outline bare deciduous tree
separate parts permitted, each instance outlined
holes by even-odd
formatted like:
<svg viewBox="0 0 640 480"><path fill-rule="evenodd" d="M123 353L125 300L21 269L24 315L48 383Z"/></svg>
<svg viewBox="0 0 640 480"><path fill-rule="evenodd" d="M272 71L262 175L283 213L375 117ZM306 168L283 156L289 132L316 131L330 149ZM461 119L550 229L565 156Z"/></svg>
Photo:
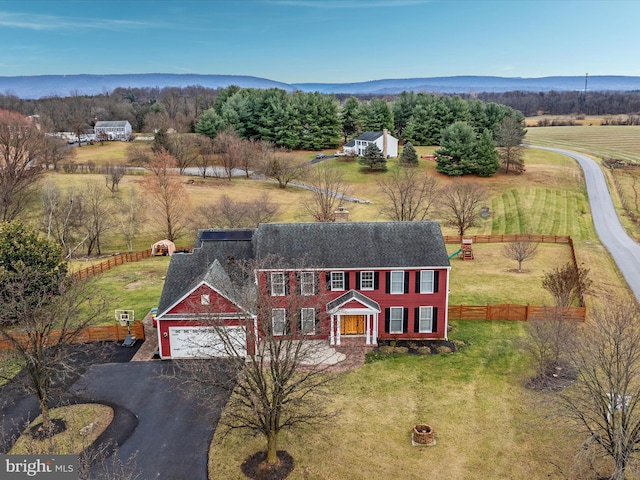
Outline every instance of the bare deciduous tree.
<svg viewBox="0 0 640 480"><path fill-rule="evenodd" d="M615 480L625 480L630 465L637 460L637 455L640 450L640 311L637 303L613 303L604 308L593 309L591 318L574 341L568 345L568 358L577 370L577 379L574 385L559 395L559 400L567 416L575 422L588 439L584 444L585 449L595 449L595 453L612 459L615 467L608 478Z"/></svg>
<svg viewBox="0 0 640 480"><path fill-rule="evenodd" d="M524 149L521 145L523 139L526 133L521 121L514 117L509 116L504 118L499 127L496 133L496 141L499 158L506 174L512 171L517 174L521 174L525 171L524 160Z"/></svg>
<svg viewBox="0 0 640 480"><path fill-rule="evenodd" d="M214 140L215 148L220 157L221 165L228 180L232 180L233 171L243 165L243 160L247 149L244 141L234 130L225 130L217 134Z"/></svg>
<svg viewBox="0 0 640 480"><path fill-rule="evenodd" d="M279 209L277 204L271 202L268 193L264 193L263 195L252 201L244 202L234 201L228 195L223 195L217 203L207 205L203 205L198 208L198 213L205 225L210 227L223 228L255 228L261 223L267 223L273 220Z"/></svg>
<svg viewBox="0 0 640 480"><path fill-rule="evenodd" d="M326 164L320 164L311 169L306 179L306 183L311 187L312 195L312 199L302 202L306 211L313 216L316 221L321 222L330 222L335 221L335 212L343 203L345 197L349 194L350 186L344 180L342 172L336 168Z"/></svg>
<svg viewBox="0 0 640 480"><path fill-rule="evenodd" d="M242 274L232 277L243 283L235 283L233 296L242 307L238 324L245 327L250 342L247 352L232 330L226 328L214 305L210 306L209 323L214 329L226 353L240 370L237 376L228 373L221 375L219 363L198 361L181 363L192 374L188 376L190 387L214 386L230 391L230 397L219 425L227 432L237 430L260 434L265 438L268 465L275 465L278 461L277 451L279 432L312 426L328 419L331 415L328 409L329 387L337 376L328 373L329 363L321 361L327 354L319 342L312 340L325 323L316 317L326 299L322 294L309 296L303 295L292 286L285 296L274 297L262 281L257 288L253 280L255 269L278 268L278 262L273 260L258 264L251 262L242 265Z"/></svg>
<svg viewBox="0 0 640 480"><path fill-rule="evenodd" d="M121 165L113 165L110 164L106 165L105 180L107 188L113 193L117 192L119 188L119 184L122 179L126 173L126 168Z"/></svg>
<svg viewBox="0 0 640 480"><path fill-rule="evenodd" d="M439 188L437 178L422 173L412 164L405 166L399 166L393 170L389 178L378 181L378 185L389 202L380 207L382 214L394 221L420 221L428 219L430 213L438 194Z"/></svg>
<svg viewBox="0 0 640 480"><path fill-rule="evenodd" d="M175 158L177 167L180 174L184 174L185 169L195 164L198 154L198 136L194 134L174 134L167 137L166 141L169 153Z"/></svg>
<svg viewBox="0 0 640 480"><path fill-rule="evenodd" d="M2 110L0 114L0 221L8 221L18 218L37 196L38 181L46 171L36 163L42 154L44 142L44 136L33 122L20 114Z"/></svg>
<svg viewBox="0 0 640 480"><path fill-rule="evenodd" d="M91 255L95 248L96 254L101 255L101 239L103 235L113 228L114 224L112 216L113 206L110 197L102 186L96 183L89 183L84 186L80 193L83 213L82 220L82 228L86 235L87 255Z"/></svg>
<svg viewBox="0 0 640 480"><path fill-rule="evenodd" d="M3 306L0 320L0 340L8 344L9 348L0 349L0 355L23 369L25 374L17 377L22 387L28 392L36 396L43 419L43 427L46 431L53 428L49 412L51 401L57 396L56 385L74 370L73 353L70 349L75 340L86 327L96 322L103 308L102 302L94 290L90 292L88 283L63 275L58 276L54 290L39 282L42 274L33 268L26 266L14 274L20 279L4 285L8 290ZM9 323L1 321L7 317L13 317L13 321ZM0 369L0 377L4 374Z"/></svg>
<svg viewBox="0 0 640 480"><path fill-rule="evenodd" d="M118 205L117 216L120 231L125 239L129 253L133 251L133 242L138 233L145 218L145 203L144 199L136 188L132 187L123 195Z"/></svg>
<svg viewBox="0 0 640 480"><path fill-rule="evenodd" d="M65 258L69 259L75 251L82 246L88 237L87 234L81 232L83 220L83 204L80 193L73 187L68 188L66 192L62 192L56 185L50 182L46 182L42 193L43 227L47 238L52 238L58 243L65 253Z"/></svg>
<svg viewBox="0 0 640 480"><path fill-rule="evenodd" d="M576 267L573 263L568 263L563 266L554 268L552 271L544 273L544 277L542 283L542 287L550 293L553 297L557 306L568 307L576 303L580 303L583 294L587 292L592 283L588 276L589 269L582 267Z"/></svg>
<svg viewBox="0 0 640 480"><path fill-rule="evenodd" d="M284 189L290 182L304 178L307 171L308 166L307 162L297 160L292 157L287 155L283 152L276 152L269 146L263 145L261 156L261 161L263 172L266 176L274 178L278 182L279 188Z"/></svg>
<svg viewBox="0 0 640 480"><path fill-rule="evenodd" d="M518 262L518 273L522 272L522 265L524 261L529 260L535 257L537 253L538 244L537 242L533 242L527 237L515 241L506 243L503 245L503 254L506 258L514 260Z"/></svg>
<svg viewBox="0 0 640 480"><path fill-rule="evenodd" d="M440 203L442 210L442 214L447 225L457 228L458 235L464 235L466 230L476 225L480 214L479 209L481 203L486 199L487 195L484 189L479 183L462 179L455 179L440 191Z"/></svg>
<svg viewBox="0 0 640 480"><path fill-rule="evenodd" d="M190 203L186 190L179 177L175 172L175 160L167 151L163 150L155 154L148 167L154 174L145 176L142 183L145 190L148 194L147 198L150 208L149 213L156 221L162 230L164 237L174 242L187 231L189 220Z"/></svg>

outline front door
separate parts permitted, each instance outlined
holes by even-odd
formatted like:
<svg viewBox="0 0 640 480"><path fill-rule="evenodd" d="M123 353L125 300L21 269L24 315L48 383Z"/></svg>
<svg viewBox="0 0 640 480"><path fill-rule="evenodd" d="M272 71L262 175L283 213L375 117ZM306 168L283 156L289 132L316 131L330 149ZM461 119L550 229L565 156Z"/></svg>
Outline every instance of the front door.
<svg viewBox="0 0 640 480"><path fill-rule="evenodd" d="M364 315L341 315L341 335L364 335L365 332Z"/></svg>

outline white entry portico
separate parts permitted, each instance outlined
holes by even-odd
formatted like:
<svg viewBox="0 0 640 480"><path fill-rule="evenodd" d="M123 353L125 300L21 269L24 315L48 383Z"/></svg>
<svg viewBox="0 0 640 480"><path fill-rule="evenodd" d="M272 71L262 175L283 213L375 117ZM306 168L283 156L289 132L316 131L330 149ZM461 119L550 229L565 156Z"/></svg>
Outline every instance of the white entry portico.
<svg viewBox="0 0 640 480"><path fill-rule="evenodd" d="M379 304L373 300L355 290L351 290L327 304L327 311L330 316L330 345L341 345L341 336L363 336L367 345L377 344L377 336L379 316L381 310Z"/></svg>

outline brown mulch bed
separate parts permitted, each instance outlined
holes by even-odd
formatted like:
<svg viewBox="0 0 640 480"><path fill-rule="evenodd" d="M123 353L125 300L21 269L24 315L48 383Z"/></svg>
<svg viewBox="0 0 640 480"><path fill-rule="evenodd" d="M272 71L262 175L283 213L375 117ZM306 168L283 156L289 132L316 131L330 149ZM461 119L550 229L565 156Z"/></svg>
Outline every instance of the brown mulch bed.
<svg viewBox="0 0 640 480"><path fill-rule="evenodd" d="M52 418L50 427L47 429L43 428L43 423L39 423L31 427L29 433L31 437L37 440L41 441L48 438L51 438L58 434L63 432L67 430L66 422L62 419L56 418Z"/></svg>
<svg viewBox="0 0 640 480"><path fill-rule="evenodd" d="M526 383L526 387L533 390L542 391L559 391L571 385L577 379L577 371L573 366L566 364L551 366L545 373L532 378Z"/></svg>
<svg viewBox="0 0 640 480"><path fill-rule="evenodd" d="M254 480L280 480L284 479L290 474L294 467L294 461L292 456L283 450L277 450L278 463L274 465L269 465L266 463L267 451L260 451L248 457L240 467L245 476Z"/></svg>

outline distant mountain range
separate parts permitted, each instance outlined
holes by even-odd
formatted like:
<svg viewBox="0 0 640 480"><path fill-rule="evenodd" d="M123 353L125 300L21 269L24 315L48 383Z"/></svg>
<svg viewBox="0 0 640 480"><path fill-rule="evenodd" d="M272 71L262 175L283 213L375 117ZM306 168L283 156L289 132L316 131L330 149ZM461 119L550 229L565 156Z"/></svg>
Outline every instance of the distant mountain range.
<svg viewBox="0 0 640 480"><path fill-rule="evenodd" d="M93 95L110 92L119 87L183 87L197 85L209 88L223 88L233 84L245 88L278 88L290 91L299 90L307 92L354 94L394 94L406 91L445 93L457 93L523 91L543 92L548 91L582 91L585 87L585 76L563 76L532 78L498 77L492 76L460 76L402 79L386 79L353 83L308 83L288 84L258 77L227 75L157 74L87 75L57 75L0 77L0 93L16 95L21 98L30 99L50 96ZM640 76L589 76L587 84L588 91L640 91Z"/></svg>

